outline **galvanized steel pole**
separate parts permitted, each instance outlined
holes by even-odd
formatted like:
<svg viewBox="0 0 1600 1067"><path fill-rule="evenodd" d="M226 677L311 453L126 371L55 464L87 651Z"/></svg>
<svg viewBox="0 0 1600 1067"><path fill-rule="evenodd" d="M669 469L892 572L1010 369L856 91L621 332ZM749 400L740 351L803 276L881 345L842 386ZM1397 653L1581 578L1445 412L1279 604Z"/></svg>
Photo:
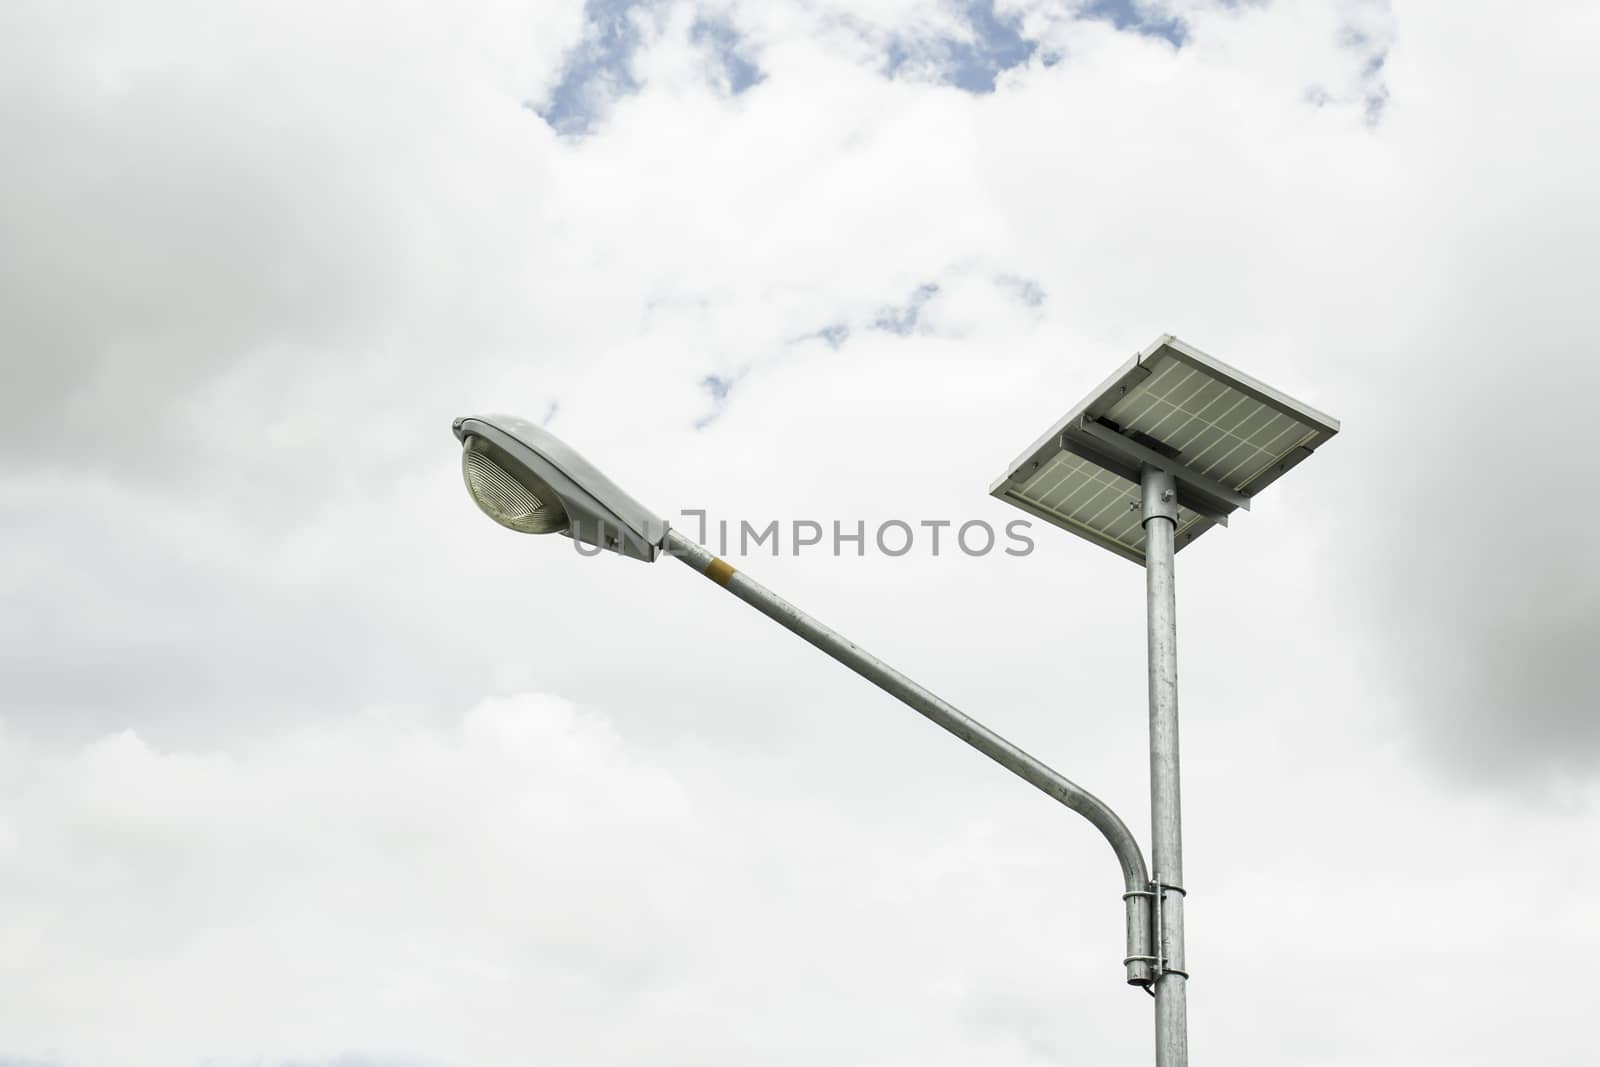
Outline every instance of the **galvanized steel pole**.
<svg viewBox="0 0 1600 1067"><path fill-rule="evenodd" d="M1184 897L1182 864L1174 570L1175 533L1178 508L1173 475L1147 466L1142 472L1142 518L1146 539L1149 710L1153 889L1158 928L1156 932L1155 1025L1157 1067L1186 1067L1188 1061L1183 907Z"/></svg>
<svg viewBox="0 0 1600 1067"><path fill-rule="evenodd" d="M1133 833L1108 805L1051 768L769 590L678 531L666 531L665 550L740 599L1060 803L1085 817L1111 844L1123 874L1126 948L1124 963L1127 984L1147 987L1151 984L1155 951L1151 944L1152 934L1150 882L1145 861Z"/></svg>

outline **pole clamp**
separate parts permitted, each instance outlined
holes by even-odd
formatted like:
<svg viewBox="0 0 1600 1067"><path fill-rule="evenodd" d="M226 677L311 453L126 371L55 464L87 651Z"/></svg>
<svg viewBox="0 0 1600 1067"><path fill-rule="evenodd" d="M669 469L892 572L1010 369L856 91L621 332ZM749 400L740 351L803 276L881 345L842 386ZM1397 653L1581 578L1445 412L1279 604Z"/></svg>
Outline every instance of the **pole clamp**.
<svg viewBox="0 0 1600 1067"><path fill-rule="evenodd" d="M1161 963L1160 957L1155 955L1129 955L1122 960L1124 968L1133 963L1150 963L1158 970ZM1125 902L1136 897L1153 898L1157 895L1153 889L1131 890L1122 894L1122 898ZM1148 990L1154 978L1137 983ZM1153 940L1149 936L1151 932L1147 927L1145 932L1147 940Z"/></svg>
<svg viewBox="0 0 1600 1067"><path fill-rule="evenodd" d="M1141 957L1152 962L1154 970L1154 980L1152 984L1166 974L1176 974L1188 980L1188 971L1171 966L1166 951L1166 942L1164 936L1163 902L1167 892L1173 892L1186 897L1186 890L1181 886L1152 879L1149 890L1124 896L1142 895L1152 897L1151 919L1152 923L1151 942L1155 955L1151 957Z"/></svg>

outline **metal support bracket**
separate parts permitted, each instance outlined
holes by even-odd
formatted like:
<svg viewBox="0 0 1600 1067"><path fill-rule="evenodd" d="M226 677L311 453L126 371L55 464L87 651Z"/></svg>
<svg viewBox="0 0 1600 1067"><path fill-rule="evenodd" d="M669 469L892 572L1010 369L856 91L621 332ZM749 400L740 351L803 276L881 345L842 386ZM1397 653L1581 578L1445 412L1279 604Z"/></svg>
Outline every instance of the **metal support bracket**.
<svg viewBox="0 0 1600 1067"><path fill-rule="evenodd" d="M1209 477L1191 469L1177 459L1162 453L1128 437L1093 419L1081 418L1073 428L1104 447L1120 455L1130 462L1155 467L1168 473L1187 487L1221 504L1224 514L1229 508L1250 509L1250 499Z"/></svg>
<svg viewBox="0 0 1600 1067"><path fill-rule="evenodd" d="M1153 950L1153 955L1131 955L1122 960L1125 967L1132 963L1147 963L1151 965L1152 976L1148 982L1139 983L1154 996L1153 987L1164 974L1176 974L1186 979L1190 976L1187 970L1173 967L1164 934L1164 900L1167 893L1173 892L1186 897L1186 890L1178 885L1151 880L1146 889L1129 891L1123 894L1124 901L1138 897L1149 898L1151 903L1149 943Z"/></svg>
<svg viewBox="0 0 1600 1067"><path fill-rule="evenodd" d="M1151 943L1155 952L1153 959L1156 981L1166 974L1177 974L1187 979L1189 975L1188 971L1170 966L1171 959L1167 954L1167 945L1164 935L1163 903L1167 892L1174 892L1186 897L1186 891L1182 886L1151 880L1149 894L1152 898L1152 934Z"/></svg>

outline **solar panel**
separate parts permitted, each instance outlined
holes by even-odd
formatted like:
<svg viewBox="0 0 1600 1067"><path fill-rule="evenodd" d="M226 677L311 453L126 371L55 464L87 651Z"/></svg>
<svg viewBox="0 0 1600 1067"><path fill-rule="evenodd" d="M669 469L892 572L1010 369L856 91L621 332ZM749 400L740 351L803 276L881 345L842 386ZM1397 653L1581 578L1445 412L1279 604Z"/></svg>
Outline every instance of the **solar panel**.
<svg viewBox="0 0 1600 1067"><path fill-rule="evenodd" d="M1146 464L1170 471L1178 482L1176 546L1180 550L1214 525L1225 525L1233 510L1249 507L1249 499L1339 431L1337 421L1276 391L1167 334L1133 358L1026 451L991 488L992 495L1134 561L1144 563L1144 534L1140 511L1140 471Z"/></svg>

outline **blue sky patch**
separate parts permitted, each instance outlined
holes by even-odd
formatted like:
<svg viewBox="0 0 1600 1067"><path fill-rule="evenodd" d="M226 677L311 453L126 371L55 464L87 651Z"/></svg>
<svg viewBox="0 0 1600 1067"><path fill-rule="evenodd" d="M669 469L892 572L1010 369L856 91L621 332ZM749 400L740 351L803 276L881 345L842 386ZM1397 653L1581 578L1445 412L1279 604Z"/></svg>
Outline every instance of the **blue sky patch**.
<svg viewBox="0 0 1600 1067"><path fill-rule="evenodd" d="M634 19L634 11L649 6L648 0L586 0L584 8L585 27L582 41L566 55L560 80L541 106L534 107L537 114L557 132L566 135L582 135L590 132L610 101L638 91L639 86L630 69L631 60L641 43L641 33Z"/></svg>
<svg viewBox="0 0 1600 1067"><path fill-rule="evenodd" d="M891 40L885 54L885 72L892 77L906 70L922 73L931 70L941 82L977 95L994 93L1001 73L1025 64L1039 52L1040 42L1024 35L1021 14L997 12L994 0L967 0L958 8L970 31L970 35L923 38L897 37ZM1116 30L1167 41L1175 47L1182 47L1189 39L1188 27L1180 17L1163 14L1155 5L1139 0L1087 0L1079 5L1075 14L1081 19L1110 23ZM1039 55L1045 66L1053 66L1062 59L1061 54L1047 51Z"/></svg>
<svg viewBox="0 0 1600 1067"><path fill-rule="evenodd" d="M1188 28L1181 18L1158 15L1138 0L1091 0L1079 10L1079 18L1110 22L1115 29L1154 38L1164 39L1176 47L1181 47L1188 41Z"/></svg>
<svg viewBox="0 0 1600 1067"><path fill-rule="evenodd" d="M1340 44L1363 57L1361 72L1361 80L1363 88L1363 109L1364 119L1369 126L1375 126L1380 122L1389 98L1388 88L1383 78L1383 73L1388 55L1387 47L1369 35L1353 27L1348 27L1341 33Z"/></svg>
<svg viewBox="0 0 1600 1067"><path fill-rule="evenodd" d="M818 330L814 336L822 340L835 350L839 349L849 337L850 331L848 326L843 323L835 323Z"/></svg>
<svg viewBox="0 0 1600 1067"><path fill-rule="evenodd" d="M1389 100L1389 91L1387 85L1380 76L1384 57L1381 56L1367 66L1368 83L1364 96L1364 119L1367 125L1375 127L1379 124Z"/></svg>
<svg viewBox="0 0 1600 1067"><path fill-rule="evenodd" d="M1389 52L1388 45L1355 27L1346 27L1340 32L1338 44L1360 58L1359 89L1363 120L1370 127L1376 127L1381 121L1390 97L1389 89L1383 76ZM1323 107L1336 102L1335 98L1324 86L1314 85L1306 91L1306 98L1313 106ZM1349 104L1349 97L1341 102Z"/></svg>
<svg viewBox="0 0 1600 1067"><path fill-rule="evenodd" d="M690 32L691 41L705 47L710 51L716 70L732 95L739 95L763 80L765 76L759 68L739 52L741 38L731 23L722 18L701 16L693 25Z"/></svg>
<svg viewBox="0 0 1600 1067"><path fill-rule="evenodd" d="M897 39L890 42L886 57L886 72L892 76L914 59L930 62L940 71L944 82L974 94L994 93L998 75L1028 61L1038 47L1038 42L1022 36L1020 15L998 15L993 0L972 0L965 6L964 13L972 31L972 39L943 37L926 40Z"/></svg>
<svg viewBox="0 0 1600 1067"><path fill-rule="evenodd" d="M1039 283L1029 278L1011 274L1001 274L994 277L995 284L1008 292L1023 304L1030 307L1039 307L1044 303L1046 296L1045 291Z"/></svg>
<svg viewBox="0 0 1600 1067"><path fill-rule="evenodd" d="M918 287L905 305L897 307L893 306L886 307L880 310L873 323L873 328L905 336L911 334L916 328L923 308L939 291L939 286L934 283L927 283Z"/></svg>
<svg viewBox="0 0 1600 1067"><path fill-rule="evenodd" d="M565 55L559 82L533 110L560 135L581 136L591 133L615 100L639 92L640 86L630 66L644 39L638 20L643 13L659 7L662 0L586 0L584 7L584 31L582 40ZM690 28L690 40L707 51L714 80L736 96L762 81L765 75L740 47L743 40L731 22L721 15L701 15Z"/></svg>
<svg viewBox="0 0 1600 1067"><path fill-rule="evenodd" d="M700 385L710 396L712 403L712 410L694 421L694 429L700 430L711 424L724 412L729 398L738 379L738 375L724 375L712 373L702 377Z"/></svg>

